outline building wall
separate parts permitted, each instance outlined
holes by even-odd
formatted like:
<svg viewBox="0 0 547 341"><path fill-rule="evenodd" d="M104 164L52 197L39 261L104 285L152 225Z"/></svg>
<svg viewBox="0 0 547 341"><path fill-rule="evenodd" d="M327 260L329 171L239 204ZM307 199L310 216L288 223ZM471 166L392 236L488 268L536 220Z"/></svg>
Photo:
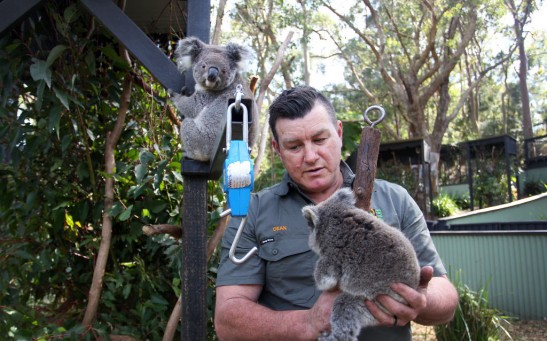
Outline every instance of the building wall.
<svg viewBox="0 0 547 341"><path fill-rule="evenodd" d="M547 231L523 232L501 232L431 232L433 240L442 258L450 277L454 278L457 271L461 270L460 276L462 283L477 291L488 283L489 302L492 306L514 317L537 320L547 318Z"/></svg>

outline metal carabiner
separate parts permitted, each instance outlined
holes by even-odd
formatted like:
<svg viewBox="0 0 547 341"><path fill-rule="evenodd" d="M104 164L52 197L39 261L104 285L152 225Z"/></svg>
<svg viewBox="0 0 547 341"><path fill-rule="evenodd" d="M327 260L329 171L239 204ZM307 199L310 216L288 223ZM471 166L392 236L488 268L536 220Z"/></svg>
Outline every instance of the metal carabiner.
<svg viewBox="0 0 547 341"><path fill-rule="evenodd" d="M385 111L383 107L379 105L372 105L366 109L363 115L365 120L371 127L372 128L377 124L381 123L384 120L385 116ZM371 121L368 116L368 112L371 110L376 110L380 111L380 117L375 121Z"/></svg>
<svg viewBox="0 0 547 341"><path fill-rule="evenodd" d="M245 224L246 224L247 219L246 215L241 221L229 251L229 257L231 261L237 264L241 264L245 262L257 252L257 247L255 246L244 256L242 258L238 258L235 256L235 252Z"/></svg>
<svg viewBox="0 0 547 341"><path fill-rule="evenodd" d="M225 152L228 153L230 148L230 143L232 139L232 110L235 106L238 111L236 101L228 106L227 113L226 137L226 145ZM247 108L243 103L239 103L239 104L243 110L243 141L248 142L248 112Z"/></svg>

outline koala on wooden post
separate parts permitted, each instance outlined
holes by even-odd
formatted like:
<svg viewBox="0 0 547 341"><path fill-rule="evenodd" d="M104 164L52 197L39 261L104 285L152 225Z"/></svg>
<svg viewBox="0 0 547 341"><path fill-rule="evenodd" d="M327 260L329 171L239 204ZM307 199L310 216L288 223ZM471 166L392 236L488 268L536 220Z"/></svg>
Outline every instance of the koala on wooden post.
<svg viewBox="0 0 547 341"><path fill-rule="evenodd" d="M188 37L179 41L175 52L179 70L185 71L191 68L196 84L194 93L189 96L184 96L170 90L173 101L179 111L184 117L181 127L181 135L185 157L201 161L207 161L213 158L216 148L215 142L218 135L222 133L222 116L227 114L228 100L235 97L236 87L240 83L243 87L243 99L253 99L253 108L248 114L253 123L249 130L249 147L251 147L257 134L258 122L257 108L247 82L240 74L244 64L252 57L252 50L234 43L230 43L225 46L209 45L194 37Z"/></svg>
<svg viewBox="0 0 547 341"><path fill-rule="evenodd" d="M419 283L420 267L416 254L410 242L401 231L388 225L365 211L355 207L355 197L350 188L341 188L328 199L315 206L305 206L302 210L304 216L307 220L310 232L309 239L310 248L319 255L314 274L316 285L321 290L330 290L338 287L342 292L335 300L331 317L332 333L321 336L318 340L356 340L362 328L378 325L378 322L368 310L365 304L365 299L374 301L379 294L386 294L404 303L403 299L390 288L391 283L400 282L416 289Z"/></svg>

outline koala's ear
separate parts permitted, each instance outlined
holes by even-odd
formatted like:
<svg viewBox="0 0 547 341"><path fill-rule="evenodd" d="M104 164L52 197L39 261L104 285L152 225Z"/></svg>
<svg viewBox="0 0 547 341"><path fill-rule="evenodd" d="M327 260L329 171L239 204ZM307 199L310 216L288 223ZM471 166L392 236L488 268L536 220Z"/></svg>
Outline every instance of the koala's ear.
<svg viewBox="0 0 547 341"><path fill-rule="evenodd" d="M195 37L187 37L187 38L180 40L175 51L177 58L177 65L181 71L189 69L202 51L205 45L201 40Z"/></svg>
<svg viewBox="0 0 547 341"><path fill-rule="evenodd" d="M234 43L228 43L226 46L226 50L230 60L236 63L239 69L245 69L245 63L253 58L254 54L252 50L247 47Z"/></svg>
<svg viewBox="0 0 547 341"><path fill-rule="evenodd" d="M302 208L302 213L303 215L313 227L316 227L319 221L319 218L316 211L314 206L310 205Z"/></svg>
<svg viewBox="0 0 547 341"><path fill-rule="evenodd" d="M352 190L351 189L347 187L343 187L336 192L333 199L337 202L340 202L349 205L354 206L356 202L355 196Z"/></svg>

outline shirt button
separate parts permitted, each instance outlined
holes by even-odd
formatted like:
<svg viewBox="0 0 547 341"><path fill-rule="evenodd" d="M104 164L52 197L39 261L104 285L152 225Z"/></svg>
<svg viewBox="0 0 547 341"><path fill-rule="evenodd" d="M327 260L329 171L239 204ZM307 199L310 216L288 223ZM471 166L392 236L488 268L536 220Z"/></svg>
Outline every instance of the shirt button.
<svg viewBox="0 0 547 341"><path fill-rule="evenodd" d="M277 249L273 249L272 252L273 255L277 255L278 254L278 250Z"/></svg>

